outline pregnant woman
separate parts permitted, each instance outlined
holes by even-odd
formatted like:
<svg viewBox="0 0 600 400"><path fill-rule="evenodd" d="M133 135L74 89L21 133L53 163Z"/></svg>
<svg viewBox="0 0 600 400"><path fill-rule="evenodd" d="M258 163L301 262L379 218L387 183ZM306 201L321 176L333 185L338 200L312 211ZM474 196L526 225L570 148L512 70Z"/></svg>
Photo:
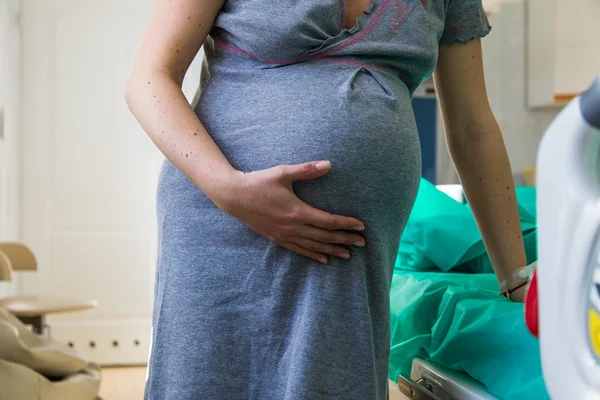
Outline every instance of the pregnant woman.
<svg viewBox="0 0 600 400"><path fill-rule="evenodd" d="M159 255L157 270L152 344L145 398L155 400L386 400L389 347L389 291L399 240L415 199L420 177L420 147L411 104L412 93L433 71L444 118L447 142L500 281L509 280L512 271L526 265L511 172L501 133L488 104L482 69L480 38L491 30L479 0L158 0L128 81L126 99L131 110L166 159L160 175L158 198ZM203 44L204 57L200 87L191 107L180 90L185 72Z"/></svg>

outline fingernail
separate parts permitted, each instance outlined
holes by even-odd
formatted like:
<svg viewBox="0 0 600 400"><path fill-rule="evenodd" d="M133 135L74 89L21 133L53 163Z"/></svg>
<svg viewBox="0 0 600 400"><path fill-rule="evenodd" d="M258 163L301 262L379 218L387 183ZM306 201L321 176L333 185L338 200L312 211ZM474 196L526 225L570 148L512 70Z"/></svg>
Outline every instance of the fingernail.
<svg viewBox="0 0 600 400"><path fill-rule="evenodd" d="M362 231L366 228L365 227L364 225L360 225L356 226L353 229L355 230Z"/></svg>
<svg viewBox="0 0 600 400"><path fill-rule="evenodd" d="M328 261L326 257L322 256L324 257L318 257L318 259L321 263L326 264L327 264Z"/></svg>
<svg viewBox="0 0 600 400"><path fill-rule="evenodd" d="M355 245L359 247L363 247L365 246L365 242L363 241L359 241L355 242Z"/></svg>
<svg viewBox="0 0 600 400"><path fill-rule="evenodd" d="M344 258L345 259L349 259L350 257L350 253L348 252L342 252L341 254L340 252L340 257Z"/></svg>
<svg viewBox="0 0 600 400"><path fill-rule="evenodd" d="M331 167L331 163L328 161L321 161L317 163L316 164L315 166L318 171L324 171L330 168Z"/></svg>

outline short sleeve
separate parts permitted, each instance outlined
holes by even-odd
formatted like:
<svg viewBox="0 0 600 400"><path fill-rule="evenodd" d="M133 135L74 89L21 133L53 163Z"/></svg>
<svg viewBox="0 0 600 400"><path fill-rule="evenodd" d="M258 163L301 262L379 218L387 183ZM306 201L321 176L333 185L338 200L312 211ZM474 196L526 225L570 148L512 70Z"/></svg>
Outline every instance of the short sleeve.
<svg viewBox="0 0 600 400"><path fill-rule="evenodd" d="M449 2L445 17L445 24L444 31L439 43L445 44L457 41L466 42L472 39L486 36L491 30L487 17L482 4L482 0L449 0Z"/></svg>

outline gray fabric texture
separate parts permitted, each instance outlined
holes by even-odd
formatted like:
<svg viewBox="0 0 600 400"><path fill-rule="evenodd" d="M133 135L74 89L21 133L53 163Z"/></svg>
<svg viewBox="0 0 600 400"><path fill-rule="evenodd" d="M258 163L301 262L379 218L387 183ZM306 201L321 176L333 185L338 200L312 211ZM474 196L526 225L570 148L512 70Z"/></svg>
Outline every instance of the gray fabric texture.
<svg viewBox="0 0 600 400"><path fill-rule="evenodd" d="M351 30L341 27L345 4L339 0L227 0L204 46L203 80L193 105L199 118L235 169L250 171L323 159L332 161L332 172L318 179L294 184L296 194L310 205L332 213L354 216L365 222L366 248L351 248L351 261L331 257L328 266L310 260L270 242L221 210L167 160L162 168L158 193L159 260L157 266L152 348L145 399L262 400L386 400L389 350L389 291L399 241L417 192L421 170L420 145L411 104L413 90L433 72L440 44L483 36L490 30L479 0L375 0Z"/></svg>

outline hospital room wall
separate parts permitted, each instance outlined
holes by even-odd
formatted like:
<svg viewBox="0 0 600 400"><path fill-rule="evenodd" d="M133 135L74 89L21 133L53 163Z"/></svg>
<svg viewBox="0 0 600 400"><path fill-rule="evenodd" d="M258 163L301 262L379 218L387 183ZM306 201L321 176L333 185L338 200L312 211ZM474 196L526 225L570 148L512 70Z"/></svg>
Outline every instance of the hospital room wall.
<svg viewBox="0 0 600 400"><path fill-rule="evenodd" d="M492 33L482 40L486 82L490 103L502 131L517 185L524 185L523 168L535 165L538 147L542 136L551 122L561 110L559 106L543 109L532 109L527 106L526 97L526 13L525 0L504 0L498 14L489 17L489 21L492 26ZM445 144L439 109L436 121L437 134L435 147L436 183L441 184L459 183ZM420 136L430 137L431 133L427 132ZM430 148L423 151L431 153Z"/></svg>
<svg viewBox="0 0 600 400"><path fill-rule="evenodd" d="M19 240L19 192L20 168L20 141L18 133L19 111L19 31L17 19L18 7L18 0L0 0L0 241ZM12 282L0 282L0 297L16 294L18 285L18 277L14 273Z"/></svg>
<svg viewBox="0 0 600 400"><path fill-rule="evenodd" d="M492 33L483 40L484 59L486 80L490 102L503 134L517 184L523 184L522 171L524 167L535 165L538 147L542 136L549 125L560 111L559 107L533 110L527 107L526 100L527 89L526 84L526 13L525 0L504 0L499 13L490 17L489 21L492 26Z"/></svg>

